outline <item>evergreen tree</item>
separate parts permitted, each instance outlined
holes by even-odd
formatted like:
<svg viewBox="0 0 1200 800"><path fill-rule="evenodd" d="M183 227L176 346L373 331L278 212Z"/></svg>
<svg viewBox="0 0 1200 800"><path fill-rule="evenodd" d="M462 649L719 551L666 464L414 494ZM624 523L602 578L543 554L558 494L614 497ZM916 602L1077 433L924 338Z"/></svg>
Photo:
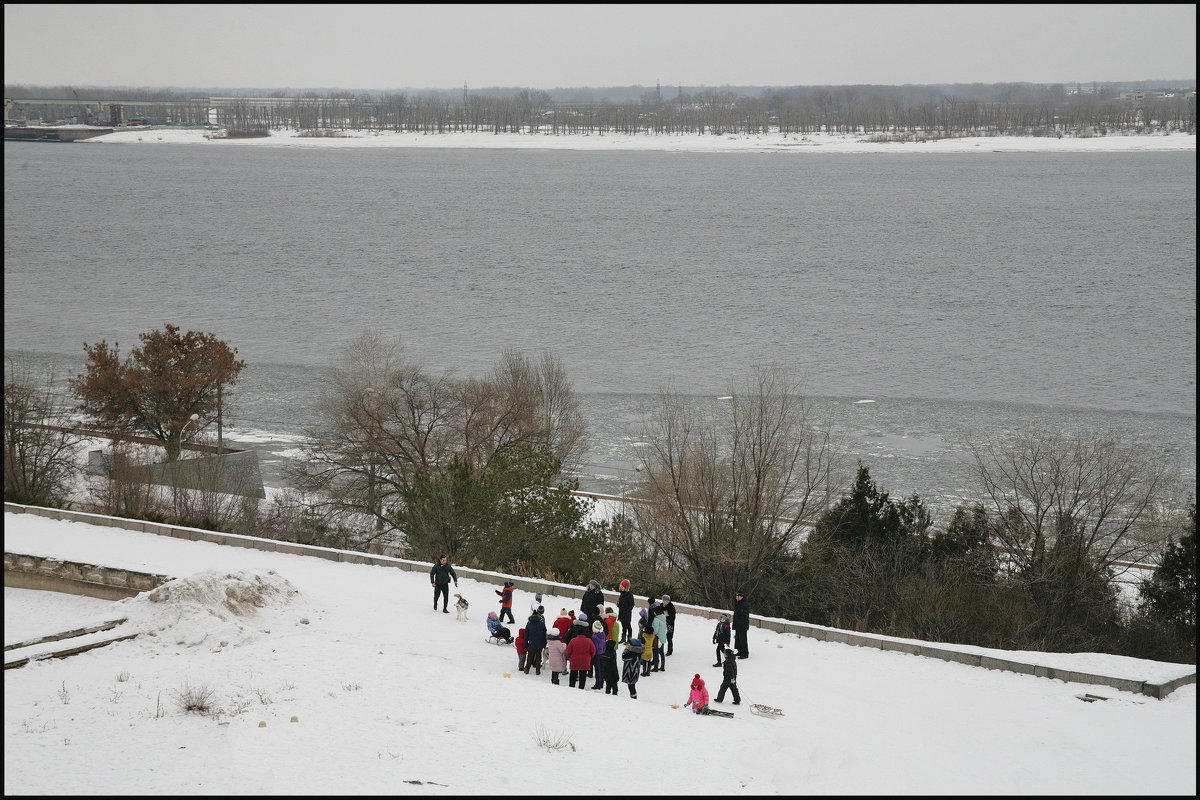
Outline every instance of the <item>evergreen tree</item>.
<svg viewBox="0 0 1200 800"><path fill-rule="evenodd" d="M1168 542L1161 556L1158 570L1142 583L1139 590L1146 613L1153 618L1170 626L1180 628L1194 639L1196 624L1196 527L1197 513L1196 506L1193 502L1188 509L1188 518L1184 526L1184 535L1176 542Z"/></svg>
<svg viewBox="0 0 1200 800"><path fill-rule="evenodd" d="M560 478L560 463L546 448L511 447L485 465L473 466L463 457L455 457L447 467L416 476L403 492L402 501L392 512L392 522L404 534L412 556L431 559L435 553L449 553L455 561L528 574L582 575L606 537L607 524L588 522L594 501L574 495L577 480Z"/></svg>
<svg viewBox="0 0 1200 800"><path fill-rule="evenodd" d="M896 503L870 479L868 468L860 464L851 494L841 499L821 517L804 545L796 572L796 599L793 605L804 619L817 623L860 630L889 631L909 578L916 572L928 551L929 544L926 535L932 523L931 516L918 496Z"/></svg>
<svg viewBox="0 0 1200 800"><path fill-rule="evenodd" d="M887 545L901 545L921 542L932 523L932 518L917 495L898 503L892 500L887 492L882 492L870 477L868 468L860 464L850 496L841 499L820 518L809 541L848 547L876 548Z"/></svg>

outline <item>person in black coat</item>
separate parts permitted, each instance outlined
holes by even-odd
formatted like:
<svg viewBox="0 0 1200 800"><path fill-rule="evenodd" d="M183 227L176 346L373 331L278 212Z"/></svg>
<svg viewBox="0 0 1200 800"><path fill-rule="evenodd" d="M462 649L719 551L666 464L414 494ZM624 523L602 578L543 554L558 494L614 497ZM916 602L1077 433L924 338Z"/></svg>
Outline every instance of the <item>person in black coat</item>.
<svg viewBox="0 0 1200 800"><path fill-rule="evenodd" d="M542 660L542 654L547 644L547 632L544 618L541 613L534 612L529 618L525 627L525 643L527 658L523 672L528 675L531 666L535 671L535 675L540 675Z"/></svg>
<svg viewBox="0 0 1200 800"><path fill-rule="evenodd" d="M618 664L617 643L609 638L606 642L606 650L603 663L603 675L605 683L605 694L618 695L619 689L621 665Z"/></svg>
<svg viewBox="0 0 1200 800"><path fill-rule="evenodd" d="M584 614L580 614L573 620L564 637L564 642L569 644L572 639L579 635L591 636L591 625L590 618Z"/></svg>
<svg viewBox="0 0 1200 800"><path fill-rule="evenodd" d="M716 696L715 701L719 703L723 701L726 690L731 691L734 705L740 704L740 694L736 684L737 676L737 668L734 651L730 649L725 649L725 659L723 665L723 681Z"/></svg>
<svg viewBox="0 0 1200 800"><path fill-rule="evenodd" d="M735 635L735 646L738 660L748 658L747 634L749 626L750 607L748 598L743 590L738 590L735 594L735 601L733 609L732 628Z"/></svg>
<svg viewBox="0 0 1200 800"><path fill-rule="evenodd" d="M676 609L669 595L664 594L661 598L661 603L667 619L667 634L666 647L664 655L669 656L673 654L673 638L675 622Z"/></svg>
<svg viewBox="0 0 1200 800"><path fill-rule="evenodd" d="M716 667L722 667L724 651L730 647L732 634L728 615L721 614L715 629L712 640L716 647L716 662L711 666Z"/></svg>
<svg viewBox="0 0 1200 800"><path fill-rule="evenodd" d="M598 581L593 580L588 583L581 601L581 611L586 614L589 620L596 620L600 618L600 608L604 601L603 592Z"/></svg>
<svg viewBox="0 0 1200 800"><path fill-rule="evenodd" d="M630 589L630 581L622 580L619 585L620 591L618 602L618 618L621 628L620 644L624 643L635 636L632 627L632 614L635 604L635 598Z"/></svg>
<svg viewBox="0 0 1200 800"><path fill-rule="evenodd" d="M438 599L440 594L443 602L443 612L448 613L449 584L452 580L457 588L457 576L446 555L441 555L433 565L430 573L431 585L434 589L433 609L437 610Z"/></svg>

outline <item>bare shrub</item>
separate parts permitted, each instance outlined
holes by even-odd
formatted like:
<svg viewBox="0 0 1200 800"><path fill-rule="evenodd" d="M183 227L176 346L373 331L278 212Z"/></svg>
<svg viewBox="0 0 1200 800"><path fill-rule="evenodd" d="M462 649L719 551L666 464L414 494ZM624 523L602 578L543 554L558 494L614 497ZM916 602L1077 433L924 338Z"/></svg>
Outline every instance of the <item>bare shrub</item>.
<svg viewBox="0 0 1200 800"><path fill-rule="evenodd" d="M536 725L533 735L533 739L538 746L552 752L569 750L573 752L577 749L566 730L556 733L551 733L541 725Z"/></svg>
<svg viewBox="0 0 1200 800"><path fill-rule="evenodd" d="M218 711L214 704L216 693L212 687L205 685L193 686L186 682L179 690L173 690L171 694L177 705L178 710L184 713L193 713L212 716Z"/></svg>

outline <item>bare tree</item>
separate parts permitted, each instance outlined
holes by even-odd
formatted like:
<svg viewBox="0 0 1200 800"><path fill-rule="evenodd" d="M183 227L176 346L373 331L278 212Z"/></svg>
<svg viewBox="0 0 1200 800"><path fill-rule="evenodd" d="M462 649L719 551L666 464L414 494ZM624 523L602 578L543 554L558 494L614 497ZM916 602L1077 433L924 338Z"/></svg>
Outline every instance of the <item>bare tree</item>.
<svg viewBox="0 0 1200 800"><path fill-rule="evenodd" d="M54 375L48 374L41 380L35 379L28 365L15 363L10 359L4 390L4 449L5 501L47 506L60 506L67 503L76 478L81 472L78 448L84 437L73 432L67 412L56 404L51 389Z"/></svg>
<svg viewBox="0 0 1200 800"><path fill-rule="evenodd" d="M1124 561L1136 560L1158 546L1167 533L1161 522L1160 496L1165 488L1165 468L1151 454L1125 441L1120 435L1030 431L1009 442L973 445L976 476L996 520L991 531L1011 575L1025 586L1040 615L1038 626L1045 640L1067 647L1075 637L1084 646L1112 621L1116 608L1112 578Z"/></svg>
<svg viewBox="0 0 1200 800"><path fill-rule="evenodd" d="M487 377L463 380L430 372L406 359L400 342L368 331L351 342L341 362L330 372L328 387L318 405L323 420L306 449L306 459L292 475L296 487L319 497L331 516L364 515L374 520L375 539L395 531L395 511L418 479L429 480L453 466L470 472L485 469L502 455L507 469L516 469L521 458L542 458L546 452L560 465L579 459L585 440L585 427L561 362L547 353L538 362L510 350Z"/></svg>
<svg viewBox="0 0 1200 800"><path fill-rule="evenodd" d="M722 605L738 587L751 591L783 557L794 553L800 539L838 493L839 487L829 425L817 427L813 407L782 368L757 368L726 397L703 409L671 389L662 391L656 415L648 423L640 467L645 476L634 507L638 527L669 580L700 602Z"/></svg>

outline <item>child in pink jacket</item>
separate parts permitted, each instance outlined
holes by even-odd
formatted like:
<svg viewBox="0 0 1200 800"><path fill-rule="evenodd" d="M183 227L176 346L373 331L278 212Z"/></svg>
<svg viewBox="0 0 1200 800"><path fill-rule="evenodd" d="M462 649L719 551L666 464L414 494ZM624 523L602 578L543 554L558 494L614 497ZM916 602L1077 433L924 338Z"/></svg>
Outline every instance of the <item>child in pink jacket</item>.
<svg viewBox="0 0 1200 800"><path fill-rule="evenodd" d="M551 672L551 682L555 685L560 685L560 675L566 671L566 659L565 654L566 646L561 639L559 631L552 627L547 632L548 666Z"/></svg>
<svg viewBox="0 0 1200 800"><path fill-rule="evenodd" d="M690 706L694 713L702 713L707 710L709 703L709 695L704 681L699 674L695 674L691 686L691 691L687 702L684 706Z"/></svg>

